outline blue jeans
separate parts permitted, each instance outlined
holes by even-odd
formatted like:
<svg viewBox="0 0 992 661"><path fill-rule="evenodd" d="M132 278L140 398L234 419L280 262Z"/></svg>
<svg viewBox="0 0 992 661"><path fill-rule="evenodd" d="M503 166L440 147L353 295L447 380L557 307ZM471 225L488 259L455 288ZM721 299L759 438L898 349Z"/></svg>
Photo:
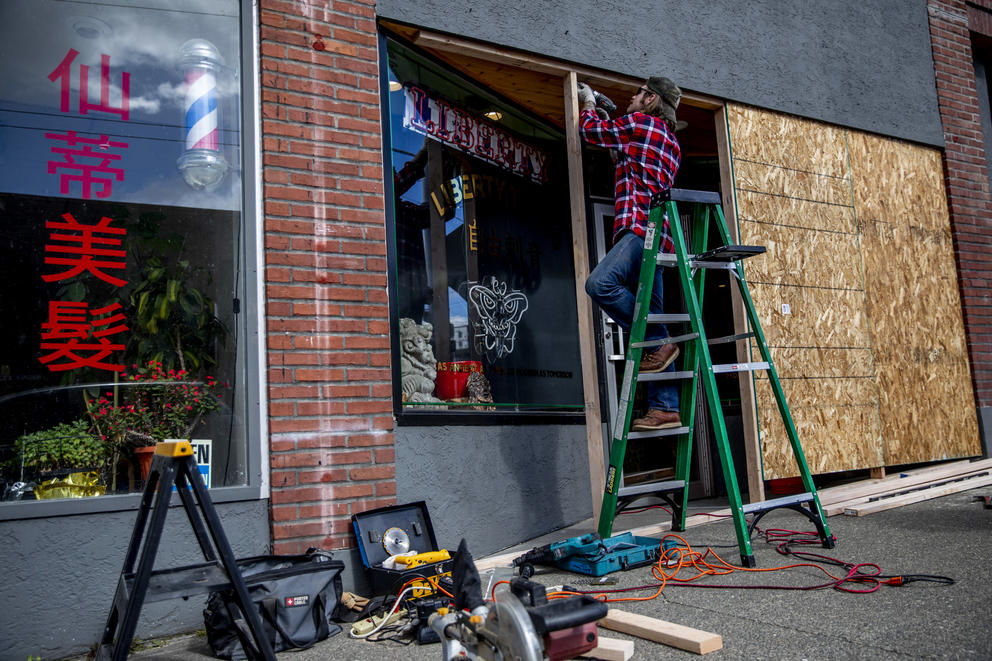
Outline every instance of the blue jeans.
<svg viewBox="0 0 992 661"><path fill-rule="evenodd" d="M629 231L624 233L590 274L585 284L586 293L622 328L629 334L632 322L644 243L642 238ZM647 386L648 408L677 412L679 408L679 391L671 381L648 381ZM663 313L663 268L657 268L649 308L651 314ZM664 324L648 324L644 340L652 340L670 337ZM675 371L674 363L664 371ZM657 347L647 347L644 352L654 351Z"/></svg>

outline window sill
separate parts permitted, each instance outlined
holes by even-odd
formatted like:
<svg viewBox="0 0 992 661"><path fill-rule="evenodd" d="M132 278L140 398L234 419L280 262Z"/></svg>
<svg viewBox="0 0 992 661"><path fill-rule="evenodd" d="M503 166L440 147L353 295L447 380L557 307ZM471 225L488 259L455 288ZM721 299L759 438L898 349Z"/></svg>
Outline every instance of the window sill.
<svg viewBox="0 0 992 661"><path fill-rule="evenodd" d="M12 501L0 502L0 521L10 521L73 515L131 511L136 511L141 503L142 493L137 492L129 494L107 495L84 498ZM214 504L239 501L256 500L261 496L259 487L241 486L243 487L220 487L209 490L211 500ZM178 496L170 500L170 507L182 507L182 501Z"/></svg>
<svg viewBox="0 0 992 661"><path fill-rule="evenodd" d="M435 411L413 411L407 409L396 413L397 426L484 426L507 425L560 424L579 425L586 423L585 412L577 411L552 412L548 411Z"/></svg>

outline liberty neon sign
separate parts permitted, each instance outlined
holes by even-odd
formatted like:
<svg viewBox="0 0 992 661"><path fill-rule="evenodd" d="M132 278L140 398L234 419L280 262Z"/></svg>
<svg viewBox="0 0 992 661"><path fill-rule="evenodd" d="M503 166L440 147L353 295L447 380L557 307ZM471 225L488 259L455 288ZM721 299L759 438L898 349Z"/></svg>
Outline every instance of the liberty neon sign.
<svg viewBox="0 0 992 661"><path fill-rule="evenodd" d="M404 88L405 101L404 116L404 127L432 138L493 164L540 183L548 182L547 168L550 154L524 142L512 134L441 99L432 98L424 89L407 84Z"/></svg>

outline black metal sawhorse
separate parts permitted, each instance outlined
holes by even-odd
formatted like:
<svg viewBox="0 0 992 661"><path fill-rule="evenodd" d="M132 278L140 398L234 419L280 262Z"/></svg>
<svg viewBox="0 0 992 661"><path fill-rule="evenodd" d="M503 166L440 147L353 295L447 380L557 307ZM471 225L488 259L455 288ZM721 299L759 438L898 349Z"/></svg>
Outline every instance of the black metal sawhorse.
<svg viewBox="0 0 992 661"><path fill-rule="evenodd" d="M158 443L106 625L96 653L96 661L124 661L127 657L143 603L233 588L235 598L233 604L239 608L252 638L255 650L250 650L267 661L275 661L275 654L263 626L259 612L254 608L238 565L194 459L192 445L187 441ZM154 563L174 487L180 497L206 563L153 571ZM248 653L249 645L243 645Z"/></svg>

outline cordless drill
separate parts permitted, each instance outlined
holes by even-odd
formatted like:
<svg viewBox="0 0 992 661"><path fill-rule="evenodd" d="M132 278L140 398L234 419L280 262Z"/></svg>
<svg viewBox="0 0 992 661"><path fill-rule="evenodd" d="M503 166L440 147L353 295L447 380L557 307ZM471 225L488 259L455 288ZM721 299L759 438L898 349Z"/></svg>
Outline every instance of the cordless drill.
<svg viewBox="0 0 992 661"><path fill-rule="evenodd" d="M571 538L535 548L514 559L512 565L519 568L520 576L526 579L533 575L534 565L543 565L556 566L561 559L575 555L590 556L605 554L606 548L599 533L591 533L583 536Z"/></svg>

